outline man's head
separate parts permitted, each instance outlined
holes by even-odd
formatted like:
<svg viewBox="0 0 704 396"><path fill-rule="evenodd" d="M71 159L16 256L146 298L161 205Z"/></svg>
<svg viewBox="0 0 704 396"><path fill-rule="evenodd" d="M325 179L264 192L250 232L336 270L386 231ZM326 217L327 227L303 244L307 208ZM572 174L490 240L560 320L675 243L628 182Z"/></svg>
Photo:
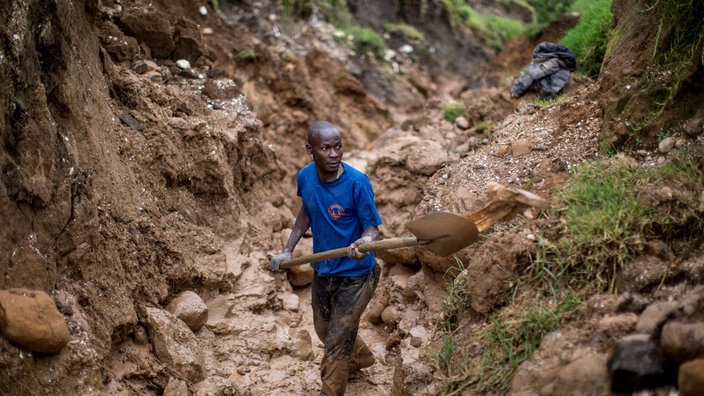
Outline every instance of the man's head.
<svg viewBox="0 0 704 396"><path fill-rule="evenodd" d="M343 155L343 143L340 133L334 125L326 121L317 121L309 127L307 134L307 141L306 148L308 153L312 155L319 175L324 180L334 180L337 175Z"/></svg>

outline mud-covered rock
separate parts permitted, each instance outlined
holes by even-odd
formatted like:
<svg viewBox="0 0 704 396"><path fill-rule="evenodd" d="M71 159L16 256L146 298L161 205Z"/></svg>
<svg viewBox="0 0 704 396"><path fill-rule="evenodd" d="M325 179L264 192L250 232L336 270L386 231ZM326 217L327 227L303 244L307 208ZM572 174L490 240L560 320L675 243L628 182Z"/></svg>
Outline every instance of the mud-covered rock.
<svg viewBox="0 0 704 396"><path fill-rule="evenodd" d="M166 59L170 58L176 46L173 37L174 28L170 20L169 16L159 9L151 8L144 8L132 7L124 10L119 17L118 25L124 29L126 33L147 45L152 54L155 58Z"/></svg>
<svg viewBox="0 0 704 396"><path fill-rule="evenodd" d="M657 302L647 307L640 316L637 324L636 325L636 330L638 333L651 334L655 334L665 322L679 307L679 302L675 301L665 301L661 302Z"/></svg>
<svg viewBox="0 0 704 396"><path fill-rule="evenodd" d="M665 367L666 363L660 352L658 346L652 342L645 342L626 345L618 348L609 358L607 364L608 371L611 378L611 390L618 392L632 392L643 389L660 387L668 384L668 379Z"/></svg>
<svg viewBox="0 0 704 396"><path fill-rule="evenodd" d="M29 351L51 354L59 353L69 342L69 330L63 315L59 312L53 299L45 291L14 288L0 291L0 331L4 337L21 347Z"/></svg>
<svg viewBox="0 0 704 396"><path fill-rule="evenodd" d="M609 394L609 389L610 381L606 366L608 356L605 354L591 354L580 358L568 364L560 370L555 380L551 386L550 392L544 392L549 389L543 388L540 393L547 395L555 395L596 396Z"/></svg>
<svg viewBox="0 0 704 396"><path fill-rule="evenodd" d="M669 359L678 362L704 357L704 322L689 323L685 323L674 321L669 321L663 327L660 336L660 347L663 355Z"/></svg>
<svg viewBox="0 0 704 396"><path fill-rule="evenodd" d="M175 297L169 304L167 308L172 314L183 321L194 332L198 330L207 322L208 314L207 306L199 295L192 291L184 291Z"/></svg>
<svg viewBox="0 0 704 396"><path fill-rule="evenodd" d="M186 382L182 380L174 378L169 378L168 384L163 391L163 396L189 396L189 392L188 387Z"/></svg>
<svg viewBox="0 0 704 396"><path fill-rule="evenodd" d="M197 382L205 378L205 372L203 352L192 332L184 322L178 319L166 310L147 307L145 310L149 333L155 355L165 364L191 382Z"/></svg>
<svg viewBox="0 0 704 396"><path fill-rule="evenodd" d="M204 45L199 27L196 23L191 20L184 18L179 18L176 22L174 27L173 38L175 47L172 55L174 59L186 59L194 63L200 60L203 56L207 55L207 51Z"/></svg>

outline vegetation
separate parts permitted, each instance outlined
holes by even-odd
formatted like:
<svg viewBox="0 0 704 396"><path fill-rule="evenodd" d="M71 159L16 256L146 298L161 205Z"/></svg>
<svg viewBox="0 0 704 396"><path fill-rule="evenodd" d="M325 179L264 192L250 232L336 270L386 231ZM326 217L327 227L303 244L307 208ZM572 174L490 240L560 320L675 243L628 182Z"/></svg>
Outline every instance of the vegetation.
<svg viewBox="0 0 704 396"><path fill-rule="evenodd" d="M444 117L448 122L454 123L457 118L461 116L465 116L466 114L464 103L462 100L451 100L447 102L444 108Z"/></svg>
<svg viewBox="0 0 704 396"><path fill-rule="evenodd" d="M483 40L488 46L497 52L501 50L507 42L524 32L525 26L519 21L501 16L480 14L469 5L466 0L442 0L447 10L450 17L450 21L454 29L458 30L464 28L468 29Z"/></svg>
<svg viewBox="0 0 704 396"><path fill-rule="evenodd" d="M236 57L238 60L247 61L255 60L257 57L255 50L250 48L251 49L247 49L237 52Z"/></svg>
<svg viewBox="0 0 704 396"><path fill-rule="evenodd" d="M612 18L611 7L612 0L592 0L589 5L579 4L580 9L584 10L579 22L560 42L574 51L578 62L578 72L591 77L595 77L599 74L606 50L607 44L609 40L609 32Z"/></svg>
<svg viewBox="0 0 704 396"><path fill-rule="evenodd" d="M385 32L392 34L397 34L407 39L412 41L425 42L426 40L424 34L415 27L411 25L404 23L385 23L384 28Z"/></svg>
<svg viewBox="0 0 704 396"><path fill-rule="evenodd" d="M373 30L369 28L366 28L355 26L344 29L350 45L358 54L365 54L370 53L377 58L383 58L384 52L386 47L383 38L380 36Z"/></svg>
<svg viewBox="0 0 704 396"><path fill-rule="evenodd" d="M646 9L645 12L657 12L659 21L654 52L652 58L656 68L651 74L643 90L644 95L652 98L648 117L642 120L635 126L635 130L640 129L659 117L674 100L680 92L684 81L693 73L704 65L704 52L702 48L704 44L704 3L697 1L662 0L654 3L652 7Z"/></svg>
<svg viewBox="0 0 704 396"><path fill-rule="evenodd" d="M350 14L345 0L320 0L319 6L326 20L335 26L343 29L352 25L352 18Z"/></svg>
<svg viewBox="0 0 704 396"><path fill-rule="evenodd" d="M543 27L558 19L560 15L570 10L571 7L575 0L527 0L527 2L535 11L535 16L536 22L539 26Z"/></svg>
<svg viewBox="0 0 704 396"><path fill-rule="evenodd" d="M565 222L565 229L562 237L554 243L545 241L544 247L552 259L554 267L568 272L581 287L587 284L600 290L613 288L613 275L642 248L644 240L655 235L675 235L682 232L700 235L704 229L704 220L696 212L697 208L687 205L678 206L676 202L662 203L651 195L662 186L701 186L704 181L704 173L697 159L686 153L660 167L648 168L640 166L634 161L617 158L599 161L581 166L569 184L560 192L557 212Z"/></svg>
<svg viewBox="0 0 704 396"><path fill-rule="evenodd" d="M684 151L670 162L658 167L644 167L631 160L616 158L601 160L579 166L574 175L558 194L557 202L546 216L562 218L563 228L556 239L540 238L537 252L526 269L512 275L514 287L509 304L497 310L484 321L471 327L457 325L471 298L470 291L463 287L464 278L460 275L449 282L438 348L433 355L436 379L446 385L445 395L456 395L469 385L482 393L504 393L509 389L513 373L540 345L545 335L560 327L571 312L591 295L611 289L616 271L642 249L645 239L655 235L681 235L695 237L704 233L704 219L697 214L698 207L687 202L660 202L654 193L663 186L681 186L684 192L704 184L704 167L701 159ZM460 341L467 339L479 341L482 354L472 353L472 347ZM459 261L454 273L464 269Z"/></svg>

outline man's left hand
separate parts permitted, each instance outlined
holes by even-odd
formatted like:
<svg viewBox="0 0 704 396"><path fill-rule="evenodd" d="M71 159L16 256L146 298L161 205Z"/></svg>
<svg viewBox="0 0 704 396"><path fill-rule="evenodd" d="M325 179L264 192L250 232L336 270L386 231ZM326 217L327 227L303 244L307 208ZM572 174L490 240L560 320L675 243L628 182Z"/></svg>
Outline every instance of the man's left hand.
<svg viewBox="0 0 704 396"><path fill-rule="evenodd" d="M372 242L372 237L368 236L363 236L354 242L347 248L348 252L347 252L349 257L356 261L359 261L365 258L369 255L369 252L362 252L358 250L359 246L366 243Z"/></svg>

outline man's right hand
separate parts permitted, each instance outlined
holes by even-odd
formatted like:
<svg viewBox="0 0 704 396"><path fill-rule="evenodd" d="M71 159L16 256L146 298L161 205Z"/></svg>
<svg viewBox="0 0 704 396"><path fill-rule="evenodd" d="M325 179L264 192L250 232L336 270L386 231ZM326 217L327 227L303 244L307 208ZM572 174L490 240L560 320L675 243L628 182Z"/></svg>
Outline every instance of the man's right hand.
<svg viewBox="0 0 704 396"><path fill-rule="evenodd" d="M289 252L281 252L273 257L270 262L269 265L269 270L273 272L281 272L280 265L282 262L287 261L291 259L291 253Z"/></svg>

